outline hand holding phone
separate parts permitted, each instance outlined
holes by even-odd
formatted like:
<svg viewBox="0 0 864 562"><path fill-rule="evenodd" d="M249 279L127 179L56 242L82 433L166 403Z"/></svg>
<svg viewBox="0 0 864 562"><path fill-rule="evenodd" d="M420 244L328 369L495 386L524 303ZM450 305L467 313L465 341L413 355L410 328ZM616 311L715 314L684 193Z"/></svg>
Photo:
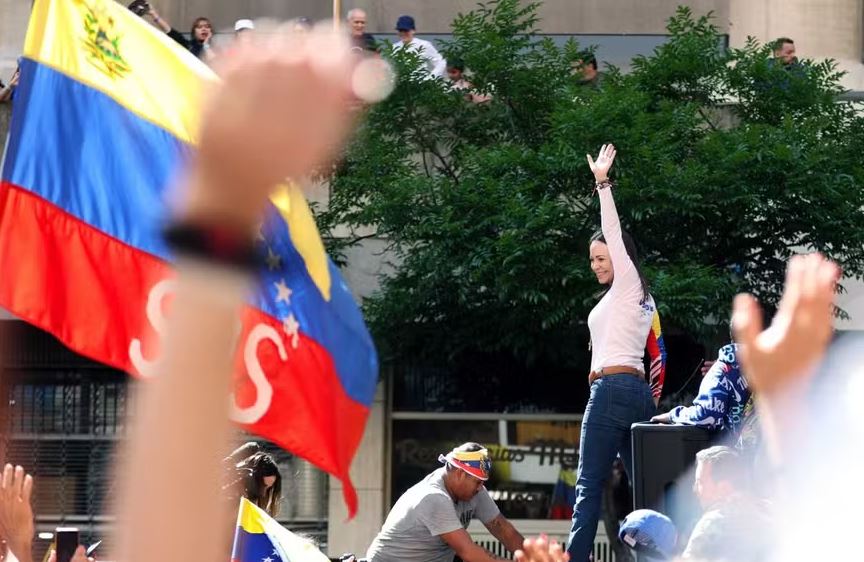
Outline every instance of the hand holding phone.
<svg viewBox="0 0 864 562"><path fill-rule="evenodd" d="M70 562L79 544L79 532L78 528L68 527L58 527L55 532L56 552L56 562Z"/></svg>

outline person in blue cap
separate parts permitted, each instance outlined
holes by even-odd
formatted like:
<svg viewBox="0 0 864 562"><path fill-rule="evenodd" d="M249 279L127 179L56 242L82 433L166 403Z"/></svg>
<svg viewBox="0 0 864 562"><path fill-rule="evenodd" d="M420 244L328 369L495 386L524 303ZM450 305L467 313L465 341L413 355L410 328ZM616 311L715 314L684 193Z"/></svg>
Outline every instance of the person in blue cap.
<svg viewBox="0 0 864 562"><path fill-rule="evenodd" d="M444 77L446 69L446 61L431 42L416 37L416 26L414 18L408 15L402 15L397 19L396 27L400 40L393 45L394 50L405 49L411 52L416 52L424 61L426 69L431 77Z"/></svg>
<svg viewBox="0 0 864 562"><path fill-rule="evenodd" d="M656 511L648 509L640 509L629 514L620 527L618 535L619 540L638 553L640 561L644 559L663 561L671 559L675 552L678 536L676 527L668 517Z"/></svg>

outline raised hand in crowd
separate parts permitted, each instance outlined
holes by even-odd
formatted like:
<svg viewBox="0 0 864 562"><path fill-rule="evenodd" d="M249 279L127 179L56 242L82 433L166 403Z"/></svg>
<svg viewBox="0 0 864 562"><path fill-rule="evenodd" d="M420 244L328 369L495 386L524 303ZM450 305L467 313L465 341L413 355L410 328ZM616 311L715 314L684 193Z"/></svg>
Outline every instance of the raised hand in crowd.
<svg viewBox="0 0 864 562"><path fill-rule="evenodd" d="M515 552L515 559L519 562L568 562L570 558L568 553L565 552L560 544L556 541L548 541L544 535L535 539L525 539L522 549Z"/></svg>
<svg viewBox="0 0 864 562"><path fill-rule="evenodd" d="M178 252L176 296L172 306L160 371L154 378L138 388L137 407L119 474L117 551L112 558L126 562L149 562L169 556L177 560L217 560L225 558L229 537L214 540L214 530L230 528L231 515L220 494L224 474L220 462L233 434L227 410L238 313L252 284L252 274L213 255ZM347 39L317 28L306 35L272 34L265 45L243 45L222 65L222 83L214 84L202 119L198 150L192 159L185 192L176 212L178 223L206 230L235 231L237 247L252 246L256 227L272 189L286 177L302 177L333 154L349 130L352 81L356 62L351 56ZM178 497L195 510L195 523L189 526L189 510L175 508ZM196 462L177 462L182 457Z"/></svg>
<svg viewBox="0 0 864 562"><path fill-rule="evenodd" d="M0 87L0 103L6 102L10 100L15 89L18 86L20 78L20 67L17 67L11 78L9 83L4 86Z"/></svg>
<svg viewBox="0 0 864 562"><path fill-rule="evenodd" d="M172 26L165 20L163 19L152 4L146 3L147 10L146 13L156 25L166 33L170 32L172 30Z"/></svg>
<svg viewBox="0 0 864 562"><path fill-rule="evenodd" d="M840 268L817 252L809 255L793 257L789 262L784 290L776 315L768 328L763 330L762 314L759 304L753 296L745 294L738 295L734 301L733 326L737 343L741 344L740 357L745 376L755 395L759 397L759 404L769 450L777 461L782 457L781 435L793 433L785 426L795 418L806 418L800 414L804 404L804 393L825 353L832 336L833 305Z"/></svg>
<svg viewBox="0 0 864 562"><path fill-rule="evenodd" d="M32 543L35 531L31 500L33 485L33 478L20 466L14 467L10 464L5 464L0 482L0 538L5 539L9 551L21 562L30 562Z"/></svg>
<svg viewBox="0 0 864 562"><path fill-rule="evenodd" d="M604 144L601 148L596 160L593 159L590 154L587 157L590 168L597 182L608 181L608 175L614 161L617 152L615 148L612 144Z"/></svg>
<svg viewBox="0 0 864 562"><path fill-rule="evenodd" d="M348 39L336 33L318 28L314 33L301 34L287 33L264 44L240 45L233 56L224 58L216 69L222 80L221 86L213 90L203 119L194 177L189 186L188 212L233 218L245 224L257 224L272 188L286 178L301 178L333 154L348 131L351 121L352 75L357 61L351 55Z"/></svg>

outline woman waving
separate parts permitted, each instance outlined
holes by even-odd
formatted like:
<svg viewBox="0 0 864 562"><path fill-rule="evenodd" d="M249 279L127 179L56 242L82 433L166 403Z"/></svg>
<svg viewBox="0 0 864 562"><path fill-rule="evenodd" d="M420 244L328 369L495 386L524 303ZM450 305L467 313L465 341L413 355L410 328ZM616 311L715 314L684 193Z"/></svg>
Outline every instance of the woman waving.
<svg viewBox="0 0 864 562"><path fill-rule="evenodd" d="M632 474L630 428L633 423L650 420L655 412L655 403L644 373L643 359L646 343L655 313L655 304L639 266L635 243L621 228L608 175L616 154L615 148L610 144L602 147L596 161L587 157L596 181L595 192L599 194L601 210L601 231L592 237L590 245L590 263L599 283L608 288L588 316L592 352L591 369L589 376L590 396L583 418L581 430L576 498L568 547L572 562L586 562L592 551L599 517L602 491L616 455L620 453L627 471Z"/></svg>

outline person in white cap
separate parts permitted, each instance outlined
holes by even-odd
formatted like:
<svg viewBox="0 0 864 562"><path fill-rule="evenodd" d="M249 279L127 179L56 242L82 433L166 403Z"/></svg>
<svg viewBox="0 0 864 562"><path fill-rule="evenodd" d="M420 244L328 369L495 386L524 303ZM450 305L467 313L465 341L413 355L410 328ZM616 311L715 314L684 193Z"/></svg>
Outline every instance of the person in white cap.
<svg viewBox="0 0 864 562"><path fill-rule="evenodd" d="M254 22L250 19L240 19L235 22L234 28L235 34L235 42L238 44L244 44L250 41L255 28Z"/></svg>
<svg viewBox="0 0 864 562"><path fill-rule="evenodd" d="M466 529L473 518L479 519L494 536L512 553L523 547L524 538L501 513L484 486L491 472L491 462L487 450L477 443L466 443L439 457L444 466L434 471L403 494L395 504L379 533L368 550L367 556L368 562L452 562L454 555L458 555L464 562L487 562L493 560L501 560L473 542Z"/></svg>

